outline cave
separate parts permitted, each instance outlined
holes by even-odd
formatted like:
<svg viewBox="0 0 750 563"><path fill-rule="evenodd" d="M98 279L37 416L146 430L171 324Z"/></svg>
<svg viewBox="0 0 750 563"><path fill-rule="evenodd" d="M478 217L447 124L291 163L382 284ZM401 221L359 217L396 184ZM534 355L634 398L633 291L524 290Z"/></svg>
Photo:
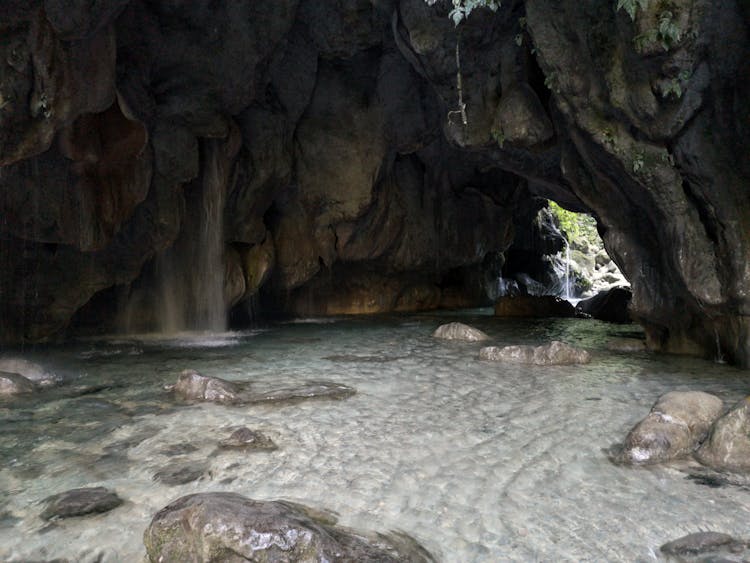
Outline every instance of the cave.
<svg viewBox="0 0 750 563"><path fill-rule="evenodd" d="M403 529L426 545L409 548L408 560L610 559L620 546L627 560L644 556L625 535L604 528L558 543L560 531L586 527L561 487L549 494L562 505L563 528L508 523L524 512L522 495L537 516L544 502L530 492L544 480L492 491L516 507L497 518L477 492L490 476L469 463L470 449L445 464L420 461L417 441L374 414L378 407L405 428L417 422L394 406L412 400L424 426L414 434L432 445L429 424L493 459L493 471L502 471L503 447L486 454L481 436L510 435L519 449L506 469L521 480L535 454L545 459L538 470L559 476L550 456L573 462L545 439L590 417L603 423L589 439L613 443L636 409L654 403L653 390L712 391L726 401L741 399L750 357L750 8L746 2L547 0L320 0L102 1L12 0L0 6L0 371L9 374L0 395L0 418L12 430L0 443L9 461L0 478L0 560L82 559L96 552L84 531L70 527L82 545L72 546L64 526L50 533L69 547L56 552L52 540L32 538L37 522L24 504L41 501L42 492L26 485L28 476L44 475L44 488L115 482L115 467L137 458L154 481L138 474L126 488L141 512L162 507L142 499L156 485L187 494L214 480L243 495L257 484L264 498L306 499L325 507L326 491L313 456L274 470L271 447L257 456L270 481L291 482L289 491L233 470L237 444L208 451L205 434L232 427L231 416L210 409L196 416L190 445L166 436L177 425L190 425L189 406L161 398L183 369L284 389L317 379L325 397L337 385L363 386L325 415L304 403L286 419L279 413L254 414L242 424L276 425L271 437L298 448L333 431L338 459L312 448L330 464L344 466L350 453L358 476L333 475L334 487L353 489L349 510L343 497L331 501L347 525L378 530ZM466 343L435 349L432 330L447 321L467 321L509 347L561 340L591 350L592 361L579 368L552 368L559 380L535 383L539 373L504 370ZM334 431L365 432L344 404L374 392L373 404L360 406L379 430L405 442L404 478L378 456L369 474L361 450L378 444L363 434L361 445ZM454 500L441 494L438 508L411 492L423 478L428 489L451 487L461 470L477 479L466 491L486 517L458 511L474 528L418 514L448 510ZM121 522L97 516L107 538L100 560L143 558L143 546L126 547L106 526L135 526L132 509ZM561 393L560 406L579 413L564 421L544 414L539 390ZM525 420L524 405L534 411L530 454L505 415ZM24 381L19 357L47 367L60 378ZM477 377L447 385L450 369L469 377L460 354L470 354ZM492 403L465 416L454 399L466 384L466 400ZM502 372L504 388L523 390L497 402L486 395ZM377 494L387 495L380 525L364 510ZM596 466L590 481L600 487L620 465ZM456 419L456 433L440 425L430 400ZM654 518L683 505L655 495ZM628 487L617 489L617 511L634 509ZM268 389L241 400L252 405L286 394ZM740 534L733 520L711 512L706 521ZM403 521L397 516L398 491L412 503ZM391 395L377 396L378 369L383 371ZM697 503L692 481L674 493ZM586 235L575 241L566 222L583 225ZM427 522L452 529L443 543ZM404 452L390 442L383 450L393 460ZM750 501L744 488L728 515ZM653 524L652 546L669 527ZM696 527L693 520L677 518L675 528ZM639 479L628 472L621 482L635 488ZM60 480L45 476L60 462ZM240 392L230 386L212 397Z"/></svg>

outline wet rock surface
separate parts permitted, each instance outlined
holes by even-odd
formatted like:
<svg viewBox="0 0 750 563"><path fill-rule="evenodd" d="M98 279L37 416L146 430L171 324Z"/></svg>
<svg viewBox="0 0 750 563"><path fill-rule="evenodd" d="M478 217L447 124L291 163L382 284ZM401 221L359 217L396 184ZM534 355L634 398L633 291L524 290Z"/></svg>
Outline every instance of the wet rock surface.
<svg viewBox="0 0 750 563"><path fill-rule="evenodd" d="M10 397L25 394L32 393L37 390L36 385L28 379L16 373L0 372L0 397Z"/></svg>
<svg viewBox="0 0 750 563"><path fill-rule="evenodd" d="M82 516L107 512L121 505L123 501L117 494L103 487L94 487L74 489L45 498L46 507L39 517L45 520Z"/></svg>
<svg viewBox="0 0 750 563"><path fill-rule="evenodd" d="M696 453L696 458L702 463L715 469L743 472L750 472L750 403L749 399L744 399L714 423L706 440Z"/></svg>
<svg viewBox="0 0 750 563"><path fill-rule="evenodd" d="M653 406L650 413L628 433L621 451L615 454L616 460L624 463L643 464L650 464L663 462L692 453L706 437L711 426L720 416L724 408L721 399L713 395L697 391L674 391L662 395Z"/></svg>
<svg viewBox="0 0 750 563"><path fill-rule="evenodd" d="M627 323L632 322L628 309L632 296L632 292L629 288L619 287L615 287L599 293L593 297L580 301L577 305L575 309L591 316L592 318L609 322L620 323Z"/></svg>
<svg viewBox="0 0 750 563"><path fill-rule="evenodd" d="M24 377L41 387L48 387L56 385L62 381L61 377L49 371L42 366L38 364L22 358L6 357L0 359L0 372L6 372L15 373Z"/></svg>
<svg viewBox="0 0 750 563"><path fill-rule="evenodd" d="M335 519L309 508L291 503L278 501L255 501L233 493L202 493L182 497L159 511L153 518L143 537L149 561L183 561L196 560L220 562L230 560L275 561L309 561L408 562L419 563L433 561L432 557L414 540L404 535L384 535L359 532L335 526Z"/></svg>
<svg viewBox="0 0 750 563"><path fill-rule="evenodd" d="M590 355L587 350L579 349L558 341L539 346L523 346L485 347L480 350L480 360L499 361L538 365L562 365L585 364L590 362Z"/></svg>
<svg viewBox="0 0 750 563"><path fill-rule="evenodd" d="M328 381L310 381L301 383L293 387L262 390L256 390L246 383L238 382L230 382L217 377L204 376L193 370L184 370L180 375L176 384L168 387L181 400L189 402L200 402L204 401L230 405L261 403L292 403L312 399L345 399L355 394L356 390L345 385Z"/></svg>
<svg viewBox="0 0 750 563"><path fill-rule="evenodd" d="M226 449L268 450L267 451L276 450L278 447L272 439L260 432L252 430L246 427L241 427L232 432L230 436L220 441L219 447Z"/></svg>
<svg viewBox="0 0 750 563"><path fill-rule="evenodd" d="M497 12L480 11L457 27L448 20L449 4L409 0L342 5L341 1L261 3L248 0L169 4L116 1L70 6L51 0L42 3L13 2L3 7L0 79L0 145L3 266L0 270L0 339L33 342L72 328L112 326L118 313L113 294L134 282L145 296L159 287L157 262L175 241L198 227L186 204L213 179L224 196L227 305L262 294L276 309L365 312L438 307L449 283L461 288L460 303L479 305L486 298L485 257L506 252L513 239L513 221L543 197L595 215L608 252L633 285L632 314L649 329L649 346L666 351L714 354L717 336L729 361L750 366L750 267L750 209L747 116L749 40L745 4L678 2L665 12L659 2L638 7L632 18L611 2L591 5L573 0L506 1ZM447 112L457 104L455 50L460 35L466 125ZM663 11L673 35L660 39L656 32ZM153 327L156 315L151 309L142 315L143 325ZM220 158L205 158L220 147Z"/></svg>
<svg viewBox="0 0 750 563"><path fill-rule="evenodd" d="M432 337L448 340L454 340L474 342L488 340L489 336L482 331L465 324L457 322L454 322L442 325L435 330Z"/></svg>
<svg viewBox="0 0 750 563"><path fill-rule="evenodd" d="M162 483L169 486L174 486L181 485L195 481L199 479L204 475L208 468L206 464L199 462L174 462L164 467L155 473L152 477L154 481Z"/></svg>
<svg viewBox="0 0 750 563"><path fill-rule="evenodd" d="M215 377L204 376L193 370L184 370L179 376L177 381L172 390L179 399L187 401L205 401L228 404L232 404L240 402L242 389L240 385Z"/></svg>

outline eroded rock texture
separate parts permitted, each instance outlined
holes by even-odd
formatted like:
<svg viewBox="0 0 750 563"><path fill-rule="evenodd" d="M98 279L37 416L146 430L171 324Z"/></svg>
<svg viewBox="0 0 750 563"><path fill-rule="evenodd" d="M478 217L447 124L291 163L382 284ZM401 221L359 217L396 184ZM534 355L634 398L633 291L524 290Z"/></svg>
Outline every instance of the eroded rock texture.
<svg viewBox="0 0 750 563"><path fill-rule="evenodd" d="M135 329L155 328L166 314L156 311L170 294L179 294L187 311L169 317L189 326L207 320L194 296L204 294L195 246L203 248L206 208L218 204L218 265L207 268L219 277L212 290L219 310L241 305L260 293L265 309L305 314L337 314L473 305L486 300L488 282L497 278L519 217L533 217L539 195L596 215L607 249L633 285L632 315L647 327L651 348L714 354L717 348L736 363L750 364L750 262L749 121L750 67L747 7L743 3L682 0L639 8L634 21L610 1L507 0L496 13L477 11L457 28L447 19L448 1L430 7L422 0L153 2L130 0L67 3L47 0L5 3L0 9L0 273L0 336L8 340L47 338L74 326L124 323ZM456 45L458 40L467 123L462 120L456 88ZM183 287L164 286L168 279L183 280Z"/></svg>

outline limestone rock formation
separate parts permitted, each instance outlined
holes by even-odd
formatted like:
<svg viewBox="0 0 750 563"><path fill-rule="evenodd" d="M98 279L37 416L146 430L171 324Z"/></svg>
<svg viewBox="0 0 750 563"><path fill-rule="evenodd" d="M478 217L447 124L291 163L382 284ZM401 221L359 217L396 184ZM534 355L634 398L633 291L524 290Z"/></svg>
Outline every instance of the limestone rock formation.
<svg viewBox="0 0 750 563"><path fill-rule="evenodd" d="M457 322L452 322L438 327L433 333L433 337L449 340L458 340L474 342L487 340L490 338L483 332L473 327Z"/></svg>
<svg viewBox="0 0 750 563"><path fill-rule="evenodd" d="M750 226L748 96L750 92L750 16L744 4L680 0L664 12L657 1L638 7L632 18L615 3L568 0L506 0L496 12L477 10L457 28L447 17L450 3L403 0L346 3L339 0L232 1L163 3L132 0L69 2L9 2L0 7L0 239L0 340L37 341L76 331L110 329L155 330L223 327L226 310L260 302L267 313L374 312L488 303L498 276L488 257L504 255L513 241L516 218L533 216L540 197L553 199L568 209L594 213L607 250L633 286L631 314L646 327L652 349L715 355L717 349L735 364L750 365ZM182 311L175 326L163 327L161 306ZM458 44L465 120L456 94ZM212 241L209 263L204 256L206 234Z"/></svg>
<svg viewBox="0 0 750 563"><path fill-rule="evenodd" d="M694 391L672 391L661 396L653 406L650 413L629 432L626 438L623 450L617 457L620 461L636 464L650 464L663 462L692 453L706 437L711 426L723 412L723 403L718 397L704 392Z"/></svg>
<svg viewBox="0 0 750 563"><path fill-rule="evenodd" d="M199 561L214 562L233 560L264 561L298 561L302 562L327 561L391 562L425 563L433 560L427 551L407 536L395 534L390 536L355 531L335 526L335 519L307 507L280 501L255 501L233 493L201 493L182 497L163 508L153 518L143 536L149 561Z"/></svg>

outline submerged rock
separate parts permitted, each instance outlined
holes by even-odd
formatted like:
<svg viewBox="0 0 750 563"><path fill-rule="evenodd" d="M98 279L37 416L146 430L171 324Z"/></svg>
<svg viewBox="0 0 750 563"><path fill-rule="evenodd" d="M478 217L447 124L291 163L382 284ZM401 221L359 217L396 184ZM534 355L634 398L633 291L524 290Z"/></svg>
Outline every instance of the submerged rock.
<svg viewBox="0 0 750 563"><path fill-rule="evenodd" d="M435 330L432 337L450 340L454 340L471 341L471 342L488 340L490 337L480 330L459 322L453 322L442 325Z"/></svg>
<svg viewBox="0 0 750 563"><path fill-rule="evenodd" d="M690 534L662 545L659 550L667 556L678 557L680 561L699 561L706 562L735 561L722 558L729 553L740 555L747 547L745 543L727 534L708 531ZM694 559L690 556L700 556L700 559ZM736 560L746 560L742 558Z"/></svg>
<svg viewBox="0 0 750 563"><path fill-rule="evenodd" d="M647 350L647 346L645 341L637 338L619 337L612 338L607 341L606 346L608 350L618 352L642 352Z"/></svg>
<svg viewBox="0 0 750 563"><path fill-rule="evenodd" d="M28 379L16 373L12 373L0 371L0 397L6 396L5 397L31 393L36 390L36 385Z"/></svg>
<svg viewBox="0 0 750 563"><path fill-rule="evenodd" d="M495 316L502 317L540 318L553 317L571 317L575 316L575 308L567 301L555 296L544 296L519 295L500 297L495 304Z"/></svg>
<svg viewBox="0 0 750 563"><path fill-rule="evenodd" d="M480 360L501 361L539 365L561 365L584 364L590 362L590 355L586 350L580 349L558 341L553 341L548 344L535 347L529 346L484 347L480 351Z"/></svg>
<svg viewBox="0 0 750 563"><path fill-rule="evenodd" d="M663 462L692 453L705 438L711 426L720 415L723 409L723 403L717 396L697 391L678 392L674 391L662 395L653 406L649 414L634 427L627 435L623 449L616 457L618 461L636 464L650 464Z"/></svg>
<svg viewBox="0 0 750 563"><path fill-rule="evenodd" d="M204 376L193 370L184 370L180 375L176 384L168 387L179 399L187 401L206 401L218 403L235 405L257 403L280 403L297 402L302 400L323 398L332 399L343 399L351 396L356 393L354 389L345 385L327 381L312 381L304 382L295 387L284 388L261 391L252 391L247 383L235 383L214 377Z"/></svg>
<svg viewBox="0 0 750 563"><path fill-rule="evenodd" d="M65 518L107 512L121 505L123 501L117 494L103 487L74 489L48 497L44 501L47 505L40 517L45 520L56 518Z"/></svg>
<svg viewBox="0 0 750 563"><path fill-rule="evenodd" d="M600 292L592 297L580 301L576 307L576 310L587 314L596 319L609 322L620 323L627 323L632 322L629 314L628 307L632 298L632 291L626 287L615 287L610 289Z"/></svg>
<svg viewBox="0 0 750 563"><path fill-rule="evenodd" d="M229 437L220 442L220 447L229 449L232 448L238 449L239 448L257 450L277 450L277 445L270 438L259 432L251 430L246 427L241 427L233 432Z"/></svg>
<svg viewBox="0 0 750 563"><path fill-rule="evenodd" d="M696 457L701 463L716 469L745 472L750 470L750 396L737 404L727 413L716 421L711 428L709 436L697 452Z"/></svg>
<svg viewBox="0 0 750 563"><path fill-rule="evenodd" d="M18 374L42 387L54 386L61 382L61 377L47 370L42 366L38 364L22 358L7 357L5 358L0 358L0 372L6 372Z"/></svg>
<svg viewBox="0 0 750 563"><path fill-rule="evenodd" d="M316 562L320 561L393 562L428 562L433 560L429 553L414 540L406 536L389 536L358 532L335 526L335 520L328 515L322 519L319 512L292 503L276 501L255 501L233 493L201 493L181 497L156 513L144 534L144 541L149 562L170 561L261 561Z"/></svg>
<svg viewBox="0 0 750 563"><path fill-rule="evenodd" d="M172 389L177 397L183 400L190 401L207 401L219 403L235 403L240 402L241 386L222 379L214 377L204 376L193 370L184 370L180 375L176 383Z"/></svg>
<svg viewBox="0 0 750 563"><path fill-rule="evenodd" d="M155 481L171 486L180 485L195 481L201 478L207 470L207 465L200 463L179 462L168 465L155 473L152 478Z"/></svg>
<svg viewBox="0 0 750 563"><path fill-rule="evenodd" d="M321 398L334 399L338 400L348 398L356 393L355 389L342 384L325 381L310 381L302 384L296 387L278 389L262 392L248 392L243 395L243 402L250 403L281 403L296 402L309 399L317 399Z"/></svg>

